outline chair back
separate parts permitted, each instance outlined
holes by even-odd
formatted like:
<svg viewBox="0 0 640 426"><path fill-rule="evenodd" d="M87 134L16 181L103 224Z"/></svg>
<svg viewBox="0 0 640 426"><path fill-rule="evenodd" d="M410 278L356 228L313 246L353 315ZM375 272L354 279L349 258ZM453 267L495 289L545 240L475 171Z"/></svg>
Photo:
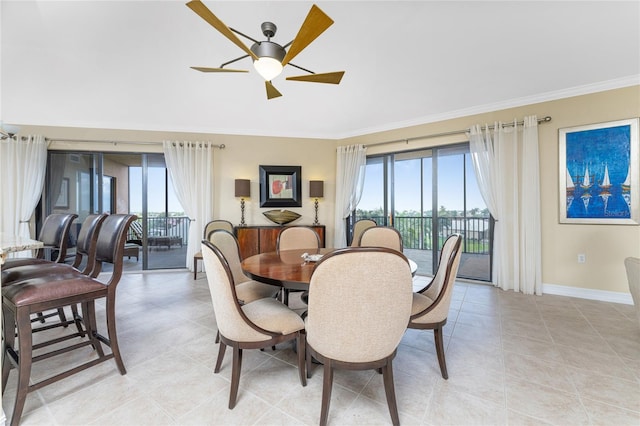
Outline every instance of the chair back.
<svg viewBox="0 0 640 426"><path fill-rule="evenodd" d="M36 257L40 258L44 258L45 249L58 250L58 256L54 261L59 263L64 262L68 245L69 235L72 223L78 216L77 214L50 214L45 220L39 234L38 240L45 246L37 251Z"/></svg>
<svg viewBox="0 0 640 426"><path fill-rule="evenodd" d="M96 263L91 275L94 279L101 272L103 263L111 263L113 266L113 271L109 283L117 283L122 275L124 246L127 238L127 233L131 223L137 219L137 215L121 214L113 214L107 216L103 222L96 243Z"/></svg>
<svg viewBox="0 0 640 426"><path fill-rule="evenodd" d="M277 238L276 248L278 252L285 250L306 249L320 249L321 243L319 236L313 228L302 226L289 226L281 229Z"/></svg>
<svg viewBox="0 0 640 426"><path fill-rule="evenodd" d="M408 324L412 302L412 277L406 257L399 252L385 248L342 248L324 256L317 264L311 276L306 324L307 341L312 348L326 357L344 362L366 362L380 360L392 354L398 346Z"/></svg>
<svg viewBox="0 0 640 426"><path fill-rule="evenodd" d="M230 340L238 342L247 342L268 340L274 337L272 333L257 326L247 318L242 309L237 297L233 276L228 262L222 252L209 241L203 240L201 248L215 316L218 329L221 335Z"/></svg>
<svg viewBox="0 0 640 426"><path fill-rule="evenodd" d="M629 257L625 259L625 265L629 288L632 296L633 302L635 306L639 322L640 322L640 258Z"/></svg>
<svg viewBox="0 0 640 426"><path fill-rule="evenodd" d="M452 234L446 240L441 250L439 264L436 274L426 290L421 293L435 301L428 308L420 312L414 314L412 318L418 317L428 313L433 318L433 322L441 321L447 318L455 281L457 274L462 252L462 234Z"/></svg>
<svg viewBox="0 0 640 426"><path fill-rule="evenodd" d="M224 220L212 220L206 224L203 234L203 238L209 240L209 236L214 230L221 229L225 230L233 234L233 225L231 222Z"/></svg>
<svg viewBox="0 0 640 426"><path fill-rule="evenodd" d="M356 221L353 227L353 235L351 243L351 247L355 247L360 246L360 239L362 234L366 229L377 226L377 224L374 220L370 219L362 219L357 221Z"/></svg>
<svg viewBox="0 0 640 426"><path fill-rule="evenodd" d="M214 229L208 236L208 241L210 242L219 249L226 259L232 274L235 284L236 285L249 280L249 279L243 272L241 266L241 258L238 241L232 233L224 229Z"/></svg>
<svg viewBox="0 0 640 426"><path fill-rule="evenodd" d="M361 235L359 246L364 247L386 247L401 252L403 251L403 247L402 238L398 230L392 227L380 226L370 227L364 230Z"/></svg>
<svg viewBox="0 0 640 426"><path fill-rule="evenodd" d="M75 259L73 265L74 269L79 267L84 257L87 257L87 263L82 273L89 276L95 265L95 261L98 237L102 224L108 215L106 214L91 214L86 217L79 232L76 247Z"/></svg>

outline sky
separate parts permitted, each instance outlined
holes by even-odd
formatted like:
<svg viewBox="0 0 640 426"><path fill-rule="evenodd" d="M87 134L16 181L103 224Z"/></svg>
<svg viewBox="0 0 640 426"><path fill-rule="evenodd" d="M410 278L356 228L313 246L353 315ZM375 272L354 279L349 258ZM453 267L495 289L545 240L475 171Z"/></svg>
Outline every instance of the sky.
<svg viewBox="0 0 640 426"><path fill-rule="evenodd" d="M148 170L149 195L148 200L148 212L165 212L165 169L157 167L149 167ZM130 212L142 212L142 167L129 167L130 183L139 182L141 184L130 184ZM184 210L176 197L170 178L169 180L168 200L169 202L169 212L183 212Z"/></svg>
<svg viewBox="0 0 640 426"><path fill-rule="evenodd" d="M437 208L445 206L447 210L464 210L464 184L463 175L465 166L462 155L438 156L439 165L438 170L438 193ZM394 165L395 179L395 211L401 211L409 210L420 211L421 207L420 186L420 160L415 158L410 160L396 161ZM369 210L380 208L383 204L382 183L383 168L381 163L367 166L363 195L358 205L358 209ZM481 210L487 208L477 188L477 184L469 156L467 155L466 173L467 183L467 209L479 208ZM432 178L431 158L424 158L424 181L423 186L424 210L432 210Z"/></svg>

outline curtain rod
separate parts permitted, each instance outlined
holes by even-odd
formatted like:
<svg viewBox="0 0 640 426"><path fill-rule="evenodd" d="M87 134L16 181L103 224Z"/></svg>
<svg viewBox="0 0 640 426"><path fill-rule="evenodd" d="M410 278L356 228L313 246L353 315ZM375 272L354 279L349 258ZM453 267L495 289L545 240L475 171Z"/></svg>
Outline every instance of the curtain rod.
<svg viewBox="0 0 640 426"><path fill-rule="evenodd" d="M368 147L384 145L398 143L403 142L407 143L411 141L425 139L448 136L453 135L466 133L470 131L470 129L465 129L463 130L459 130L414 137L394 140L369 144L364 145L364 147ZM549 122L553 119L549 116L546 116L537 120L538 124L543 123ZM502 127L512 127L515 125L512 123L503 123ZM519 125L523 125L525 121L520 121L515 124ZM489 130L493 130L495 126L489 126Z"/></svg>
<svg viewBox="0 0 640 426"><path fill-rule="evenodd" d="M145 145L162 145L162 142L144 141L131 141L109 140L100 140L78 139L52 139L46 138L46 141L51 142L77 142L100 143L106 143L115 145L122 144ZM226 145L222 144L211 144L212 147L221 149L225 149ZM203 142L198 142L201 144Z"/></svg>

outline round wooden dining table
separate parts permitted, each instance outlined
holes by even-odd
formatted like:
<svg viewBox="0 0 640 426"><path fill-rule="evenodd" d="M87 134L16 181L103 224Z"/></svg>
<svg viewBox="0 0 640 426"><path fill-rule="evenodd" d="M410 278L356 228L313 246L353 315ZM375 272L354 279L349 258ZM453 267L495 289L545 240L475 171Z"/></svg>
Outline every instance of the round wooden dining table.
<svg viewBox="0 0 640 426"><path fill-rule="evenodd" d="M309 249L285 250L278 252L266 252L251 256L242 261L241 266L245 274L252 279L269 284L281 286L288 289L295 290L308 290L311 276L316 263L312 261L305 261L302 255L306 253L310 255L317 254L323 255L337 250L333 248L321 248L319 249ZM411 269L412 275L416 275L417 265L414 261L409 259L409 264Z"/></svg>
<svg viewBox="0 0 640 426"><path fill-rule="evenodd" d="M249 257L242 261L241 266L245 274L252 279L262 282L280 286L293 290L308 290L311 275L316 263L317 262L305 261L303 257L303 253L312 254L326 254L336 250L332 248L322 248L320 249L308 249L286 250L278 252L268 252L262 253Z"/></svg>

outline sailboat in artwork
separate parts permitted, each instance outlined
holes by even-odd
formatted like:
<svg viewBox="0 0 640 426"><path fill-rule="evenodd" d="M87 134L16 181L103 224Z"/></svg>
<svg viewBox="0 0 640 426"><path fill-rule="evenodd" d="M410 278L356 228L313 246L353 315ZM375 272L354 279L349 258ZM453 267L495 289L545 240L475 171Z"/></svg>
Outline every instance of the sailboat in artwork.
<svg viewBox="0 0 640 426"><path fill-rule="evenodd" d="M567 196L571 196L574 194L575 188L575 184L569 172L568 168L567 167L566 174L566 190Z"/></svg>
<svg viewBox="0 0 640 426"><path fill-rule="evenodd" d="M604 175L603 179L600 185L600 187L602 190L602 192L608 192L608 191L611 187L611 186L608 169L608 165L606 164L605 163Z"/></svg>
<svg viewBox="0 0 640 426"><path fill-rule="evenodd" d="M630 180L631 175L630 172L630 168L629 166L628 171L626 177L626 178L622 184L622 192L624 193L628 193L630 192L631 182L631 178Z"/></svg>
<svg viewBox="0 0 640 426"><path fill-rule="evenodd" d="M585 174L583 178L583 180L580 186L581 186L582 189L586 190L590 188L593 184L590 177L589 172L588 165L585 170Z"/></svg>

